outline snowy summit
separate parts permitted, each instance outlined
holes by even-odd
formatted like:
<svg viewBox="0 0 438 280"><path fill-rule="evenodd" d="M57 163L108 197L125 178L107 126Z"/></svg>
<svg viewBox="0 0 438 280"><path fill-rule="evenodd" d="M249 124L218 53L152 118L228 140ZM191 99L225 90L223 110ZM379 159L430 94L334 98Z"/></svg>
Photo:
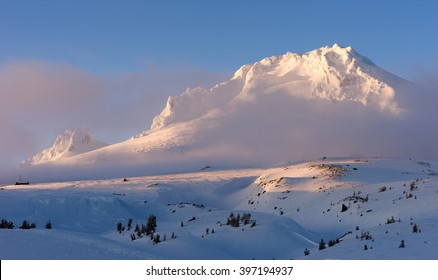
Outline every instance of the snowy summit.
<svg viewBox="0 0 438 280"><path fill-rule="evenodd" d="M302 98L311 99L319 98L334 101L352 101L375 107L391 114L398 114L402 111L395 99L395 87L403 82L403 80L377 66L369 59L359 54L351 47L342 47L335 43L331 48L327 46L304 54L288 53L278 56L267 57L256 63L242 66L230 80L215 86L209 90L202 88L189 89L182 95L175 97L169 97L166 106L160 114L154 118L151 129L158 129L172 123L186 121L206 115L210 110L222 107L236 100L247 100L258 94L271 94L275 92L284 91L291 95Z"/></svg>
<svg viewBox="0 0 438 280"><path fill-rule="evenodd" d="M30 165L35 165L49 162L54 161L101 148L106 146L109 144L94 139L90 133L87 129L69 129L64 132L58 135L52 147L48 148L28 159L24 161L19 165L23 166Z"/></svg>

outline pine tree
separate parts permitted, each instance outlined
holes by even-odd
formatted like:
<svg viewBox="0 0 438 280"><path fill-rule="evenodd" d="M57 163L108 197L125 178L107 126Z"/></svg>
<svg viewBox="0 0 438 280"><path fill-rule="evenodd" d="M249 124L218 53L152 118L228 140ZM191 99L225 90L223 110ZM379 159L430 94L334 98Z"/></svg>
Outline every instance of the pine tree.
<svg viewBox="0 0 438 280"><path fill-rule="evenodd" d="M155 234L153 237L153 243L155 244L160 243L160 235L159 234Z"/></svg>
<svg viewBox="0 0 438 280"><path fill-rule="evenodd" d="M319 250L324 250L326 248L325 243L323 239L321 239L319 245Z"/></svg>
<svg viewBox="0 0 438 280"><path fill-rule="evenodd" d="M310 254L310 250L306 248L305 247L304 254L306 256Z"/></svg>
<svg viewBox="0 0 438 280"><path fill-rule="evenodd" d="M22 225L18 228L23 229L30 229L30 225L28 221L26 220L25 219L22 223Z"/></svg>
<svg viewBox="0 0 438 280"><path fill-rule="evenodd" d="M405 241L403 240L401 240L401 242L399 246L399 248L405 248Z"/></svg>
<svg viewBox="0 0 438 280"><path fill-rule="evenodd" d="M150 215L148 219L148 221L146 227L146 235L149 235L155 232L157 225L157 223L156 216L152 215Z"/></svg>
<svg viewBox="0 0 438 280"><path fill-rule="evenodd" d="M117 225L117 230L119 233L120 235L122 233L123 227L122 223L120 222L118 222Z"/></svg>
<svg viewBox="0 0 438 280"><path fill-rule="evenodd" d="M141 232L140 228L138 224L136 224L136 226L134 230L135 233L137 234L138 238L141 238L142 233Z"/></svg>
<svg viewBox="0 0 438 280"><path fill-rule="evenodd" d="M413 233L417 233L418 231L418 226L415 224L414 224L412 229Z"/></svg>
<svg viewBox="0 0 438 280"><path fill-rule="evenodd" d="M342 204L341 212L344 212L348 210L348 207L344 204Z"/></svg>
<svg viewBox="0 0 438 280"><path fill-rule="evenodd" d="M127 231L130 231L132 227L132 222L133 222L132 218L129 218L128 220L127 227Z"/></svg>
<svg viewBox="0 0 438 280"><path fill-rule="evenodd" d="M0 228L7 229L13 229L14 227L14 226L13 222L8 222L7 220L3 219L1 219Z"/></svg>
<svg viewBox="0 0 438 280"><path fill-rule="evenodd" d="M52 229L52 225L50 220L46 223L45 228L48 229Z"/></svg>

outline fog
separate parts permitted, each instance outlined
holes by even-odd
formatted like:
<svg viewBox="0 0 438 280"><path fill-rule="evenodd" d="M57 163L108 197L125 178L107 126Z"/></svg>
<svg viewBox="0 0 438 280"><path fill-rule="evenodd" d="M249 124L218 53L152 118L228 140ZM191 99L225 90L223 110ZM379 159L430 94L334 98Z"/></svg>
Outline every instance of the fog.
<svg viewBox="0 0 438 280"><path fill-rule="evenodd" d="M146 65L143 71L127 73L103 77L64 63L33 60L22 60L0 64L0 167L13 166L52 145L57 135L69 128L88 128L95 137L103 142L114 143L127 139L149 128L153 117L161 111L169 95L174 95L190 87L201 85L210 86L225 79L225 75L211 72L188 65Z"/></svg>

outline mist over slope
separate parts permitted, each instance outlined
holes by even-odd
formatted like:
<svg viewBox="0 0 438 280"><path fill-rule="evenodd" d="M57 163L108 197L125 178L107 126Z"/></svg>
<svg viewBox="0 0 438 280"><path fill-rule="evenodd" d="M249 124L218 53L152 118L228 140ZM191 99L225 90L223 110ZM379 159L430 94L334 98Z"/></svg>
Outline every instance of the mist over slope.
<svg viewBox="0 0 438 280"><path fill-rule="evenodd" d="M164 173L194 171L208 165L227 168L277 165L289 161L307 160L324 156L372 156L438 159L437 123L432 120L435 114L433 94L382 69L350 47L345 48L336 44L331 47L325 47L303 54L288 53L278 56L269 57L255 63L242 66L230 80L218 84L210 89L201 88L189 89L181 95L169 98L163 111L152 120L151 128L124 142L30 167L20 168L14 172L21 174L31 174L33 180L50 180L86 178L102 178Z"/></svg>

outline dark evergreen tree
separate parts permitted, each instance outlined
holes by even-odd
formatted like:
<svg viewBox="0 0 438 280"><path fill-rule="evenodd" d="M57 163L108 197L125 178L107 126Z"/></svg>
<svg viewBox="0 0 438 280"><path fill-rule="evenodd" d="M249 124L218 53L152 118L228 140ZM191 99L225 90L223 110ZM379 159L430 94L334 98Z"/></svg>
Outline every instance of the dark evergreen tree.
<svg viewBox="0 0 438 280"><path fill-rule="evenodd" d="M335 245L335 242L333 240L329 240L328 245L328 247L331 247Z"/></svg>
<svg viewBox="0 0 438 280"><path fill-rule="evenodd" d="M132 222L133 222L132 218L129 218L128 220L127 227L127 231L130 231L132 227Z"/></svg>
<svg viewBox="0 0 438 280"><path fill-rule="evenodd" d="M325 243L323 239L321 239L319 245L319 250L324 250L326 248Z"/></svg>
<svg viewBox="0 0 438 280"><path fill-rule="evenodd" d="M241 219L245 226L246 225L250 223L251 215L250 213L244 213Z"/></svg>
<svg viewBox="0 0 438 280"><path fill-rule="evenodd" d="M13 229L14 227L14 226L13 222L10 222L4 219L2 219L0 224L0 228L7 229Z"/></svg>
<svg viewBox="0 0 438 280"><path fill-rule="evenodd" d="M155 232L157 225L157 221L156 216L152 215L150 215L147 222L146 229L146 235L149 235Z"/></svg>
<svg viewBox="0 0 438 280"><path fill-rule="evenodd" d="M22 225L18 228L23 229L30 229L30 225L28 221L26 220L25 219L22 223Z"/></svg>
<svg viewBox="0 0 438 280"><path fill-rule="evenodd" d="M414 224L412 229L413 233L417 233L418 231L418 226L415 224Z"/></svg>
<svg viewBox="0 0 438 280"><path fill-rule="evenodd" d="M154 244L160 243L161 242L160 239L160 235L158 234L152 235L154 234L150 235L153 236L153 240L152 238Z"/></svg>
<svg viewBox="0 0 438 280"><path fill-rule="evenodd" d="M117 225L117 230L119 233L120 235L122 233L123 227L122 223L120 222L118 222Z"/></svg>
<svg viewBox="0 0 438 280"><path fill-rule="evenodd" d="M306 248L305 247L304 254L306 256L310 254L310 250Z"/></svg>
<svg viewBox="0 0 438 280"><path fill-rule="evenodd" d="M139 239L140 237L141 239L142 232L141 234L141 230L138 224L136 224L134 231L137 235Z"/></svg>
<svg viewBox="0 0 438 280"><path fill-rule="evenodd" d="M417 185L416 187L415 181L412 181L410 184L410 191L415 191L413 190L417 189Z"/></svg>
<svg viewBox="0 0 438 280"><path fill-rule="evenodd" d="M399 246L399 248L405 248L405 241L403 240L401 240L401 242Z"/></svg>
<svg viewBox="0 0 438 280"><path fill-rule="evenodd" d="M348 210L348 207L344 204L342 204L341 212L344 212Z"/></svg>
<svg viewBox="0 0 438 280"><path fill-rule="evenodd" d="M46 223L45 228L48 229L52 229L52 225L50 220Z"/></svg>

